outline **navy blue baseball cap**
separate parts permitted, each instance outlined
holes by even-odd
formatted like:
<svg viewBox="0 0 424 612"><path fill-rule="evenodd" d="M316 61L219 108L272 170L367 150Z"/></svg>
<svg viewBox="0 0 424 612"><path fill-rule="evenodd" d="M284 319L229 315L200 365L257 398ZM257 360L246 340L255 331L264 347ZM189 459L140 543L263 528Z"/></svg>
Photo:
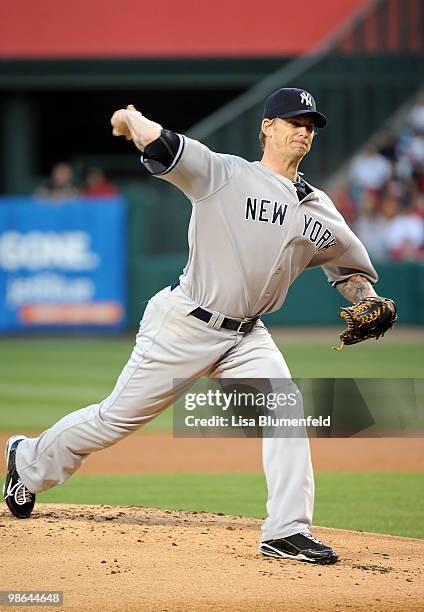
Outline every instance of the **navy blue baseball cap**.
<svg viewBox="0 0 424 612"><path fill-rule="evenodd" d="M294 88L281 88L269 96L266 102L264 110L263 118L288 118L300 115L309 114L313 116L314 123L316 127L321 128L326 127L327 123L326 117L321 113L316 110L316 104L314 99L310 93L302 89Z"/></svg>

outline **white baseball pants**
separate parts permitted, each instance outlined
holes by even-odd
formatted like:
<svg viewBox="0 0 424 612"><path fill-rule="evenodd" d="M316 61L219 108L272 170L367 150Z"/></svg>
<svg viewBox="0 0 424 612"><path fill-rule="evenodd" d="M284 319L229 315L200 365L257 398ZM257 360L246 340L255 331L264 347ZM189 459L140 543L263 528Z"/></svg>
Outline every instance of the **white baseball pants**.
<svg viewBox="0 0 424 612"><path fill-rule="evenodd" d="M167 287L153 297L147 305L130 359L124 368L111 394L99 404L92 405L69 414L39 436L22 441L17 450L16 459L17 470L25 486L34 493L41 492L63 482L74 473L89 454L114 444L154 418L175 400L174 379L186 379L188 388L191 381L200 377L288 379L290 374L284 359L262 322L258 322L252 332L246 335L223 329L216 329L188 314L198 305L187 298L179 286L173 290ZM263 438L263 463L268 489L267 516L262 529L262 541L282 537L309 530L312 520L314 493L314 485L308 438L304 437Z"/></svg>

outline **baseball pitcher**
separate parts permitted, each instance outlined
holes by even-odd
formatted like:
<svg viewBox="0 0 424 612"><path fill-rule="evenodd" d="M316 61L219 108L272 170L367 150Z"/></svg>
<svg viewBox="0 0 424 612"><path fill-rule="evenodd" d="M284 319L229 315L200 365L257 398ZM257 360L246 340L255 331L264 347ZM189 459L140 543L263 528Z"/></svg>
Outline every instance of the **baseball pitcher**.
<svg viewBox="0 0 424 612"><path fill-rule="evenodd" d="M267 98L260 133L263 155L261 161L249 162L237 156L215 153L201 143L168 130L145 117L131 105L112 114L113 135L126 137L142 152L141 162L154 177L170 182L185 193L193 208L189 229L189 259L180 279L154 296L147 305L131 355L111 394L102 401L67 415L37 438L11 437L6 446L7 475L3 493L9 509L18 518L30 517L37 493L66 481L90 454L114 444L160 414L175 398L174 379L183 381L179 394L199 377L278 380L291 378L288 366L260 318L262 314L274 311L283 306L289 287L305 268L322 266L330 282L354 305L340 313L348 324L339 347L381 335L395 322L396 310L393 301L378 297L372 286L378 278L365 249L325 193L306 182L297 168L312 146L315 127L324 128L328 120L317 109L312 94L302 89L282 88ZM260 552L265 555L324 564L337 562L337 552L311 535L314 494L314 483L308 439L304 437L264 437L263 442L263 463L268 489L267 516L262 529Z"/></svg>

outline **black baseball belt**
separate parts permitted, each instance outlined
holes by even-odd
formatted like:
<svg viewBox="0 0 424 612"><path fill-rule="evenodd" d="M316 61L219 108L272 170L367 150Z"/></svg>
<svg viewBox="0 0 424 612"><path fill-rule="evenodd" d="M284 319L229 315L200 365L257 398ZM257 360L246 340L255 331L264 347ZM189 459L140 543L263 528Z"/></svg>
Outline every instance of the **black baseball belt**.
<svg viewBox="0 0 424 612"><path fill-rule="evenodd" d="M239 333L247 334L251 332L260 317L256 315L256 317L247 318L241 321L227 317L224 318L220 326L222 328L238 332ZM192 316L207 323L209 322L213 315L214 314L200 307L198 307L189 313ZM171 285L171 291L180 285L179 280Z"/></svg>

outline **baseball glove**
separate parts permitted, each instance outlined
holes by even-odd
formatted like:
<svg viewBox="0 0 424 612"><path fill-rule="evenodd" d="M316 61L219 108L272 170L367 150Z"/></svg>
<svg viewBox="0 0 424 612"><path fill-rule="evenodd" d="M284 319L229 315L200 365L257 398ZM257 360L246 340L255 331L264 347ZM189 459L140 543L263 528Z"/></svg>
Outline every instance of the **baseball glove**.
<svg viewBox="0 0 424 612"><path fill-rule="evenodd" d="M391 300L387 298L377 297L369 297L363 299L349 307L342 307L338 316L346 321L347 329L340 334L340 345L332 348L336 350L341 350L344 345L350 345L358 343L371 338L377 339L393 326L397 319L397 309L395 303Z"/></svg>

